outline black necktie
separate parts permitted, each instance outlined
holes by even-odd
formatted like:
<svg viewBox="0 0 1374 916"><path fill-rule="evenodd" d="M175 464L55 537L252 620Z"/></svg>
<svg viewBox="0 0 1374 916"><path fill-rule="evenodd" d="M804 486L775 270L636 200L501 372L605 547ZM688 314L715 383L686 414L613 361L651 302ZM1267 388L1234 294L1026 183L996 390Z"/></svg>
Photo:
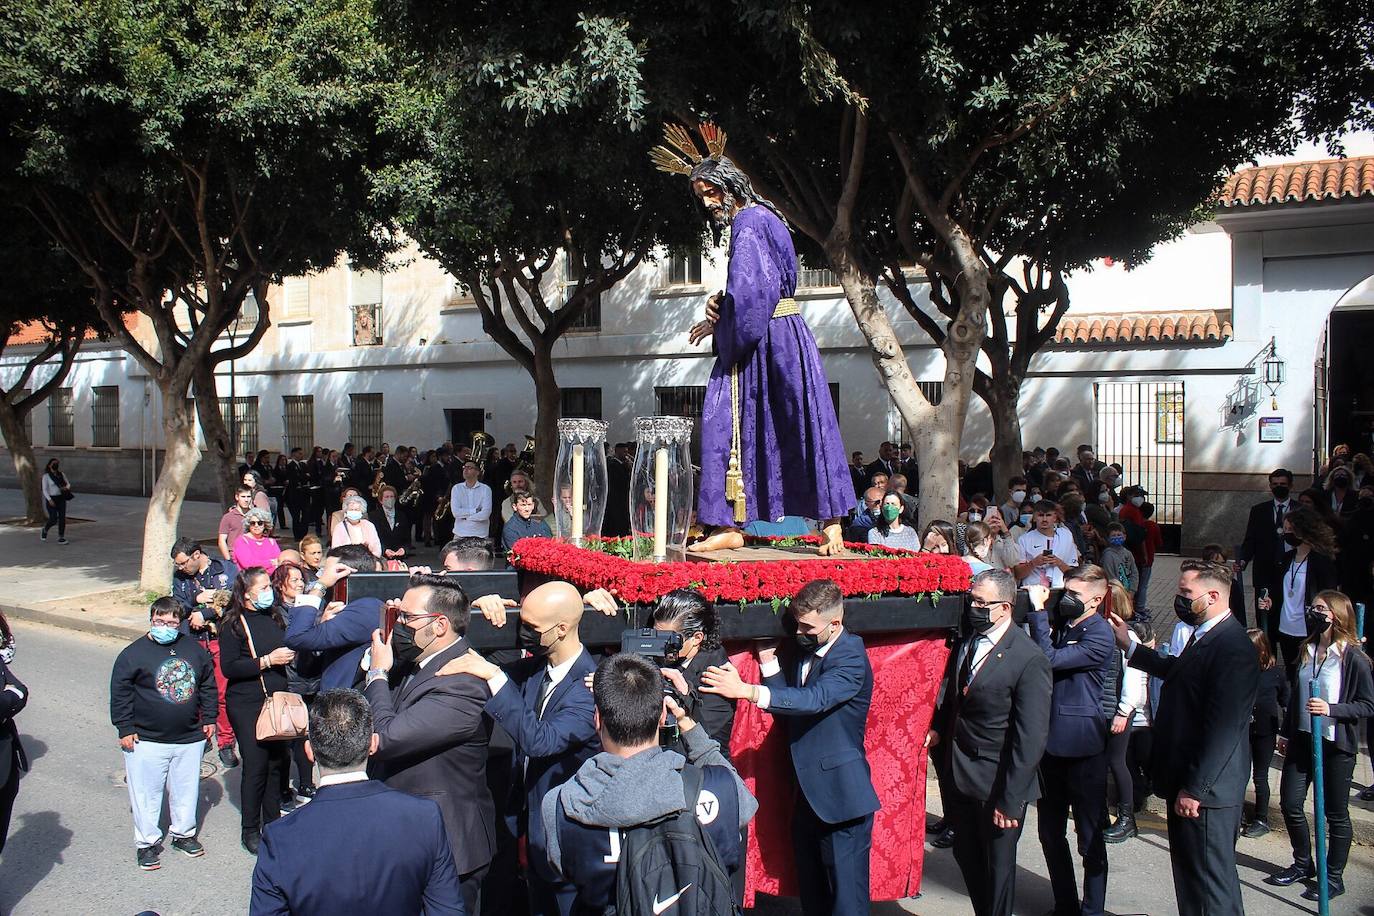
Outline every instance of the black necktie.
<svg viewBox="0 0 1374 916"><path fill-rule="evenodd" d="M546 667L542 681L538 700L537 711L537 718L541 720L552 688L552 680L550 670Z"/></svg>
<svg viewBox="0 0 1374 916"><path fill-rule="evenodd" d="M980 635L975 635L971 639L965 656L958 673L958 688L960 692L966 690L971 680L974 660L979 643L984 638Z"/></svg>
<svg viewBox="0 0 1374 916"><path fill-rule="evenodd" d="M1275 503L1274 522L1276 530L1281 529L1284 516L1283 505Z"/></svg>

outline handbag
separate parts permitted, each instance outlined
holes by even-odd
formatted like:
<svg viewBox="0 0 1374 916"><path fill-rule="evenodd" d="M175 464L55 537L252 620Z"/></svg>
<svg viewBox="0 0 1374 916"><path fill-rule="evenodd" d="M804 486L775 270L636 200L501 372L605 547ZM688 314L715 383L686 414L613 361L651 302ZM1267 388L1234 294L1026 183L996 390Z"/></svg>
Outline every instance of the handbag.
<svg viewBox="0 0 1374 916"><path fill-rule="evenodd" d="M264 680L260 672L259 679L266 697L256 722L255 734L257 741L288 741L307 736L308 728L308 710L301 696L287 691L267 692ZM256 659L257 655L246 620L241 620L251 655Z"/></svg>

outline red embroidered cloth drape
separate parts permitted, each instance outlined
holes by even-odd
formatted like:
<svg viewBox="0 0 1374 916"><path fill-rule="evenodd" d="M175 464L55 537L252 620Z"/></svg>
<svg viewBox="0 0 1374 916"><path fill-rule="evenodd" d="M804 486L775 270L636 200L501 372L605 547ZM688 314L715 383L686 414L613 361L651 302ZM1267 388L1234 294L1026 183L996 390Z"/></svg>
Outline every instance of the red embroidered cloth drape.
<svg viewBox="0 0 1374 916"><path fill-rule="evenodd" d="M923 862L927 754L923 747L948 652L943 630L864 637L874 674L874 690L867 723L866 751L881 809L875 817L870 865L870 892L873 900L894 900L913 895L919 891ZM755 893L796 896L790 828L796 785L788 750L785 724L747 702L740 702L734 724L731 745L733 763L761 805L748 834L746 907L753 906ZM746 681L759 682L758 664L748 647L731 646L731 660Z"/></svg>

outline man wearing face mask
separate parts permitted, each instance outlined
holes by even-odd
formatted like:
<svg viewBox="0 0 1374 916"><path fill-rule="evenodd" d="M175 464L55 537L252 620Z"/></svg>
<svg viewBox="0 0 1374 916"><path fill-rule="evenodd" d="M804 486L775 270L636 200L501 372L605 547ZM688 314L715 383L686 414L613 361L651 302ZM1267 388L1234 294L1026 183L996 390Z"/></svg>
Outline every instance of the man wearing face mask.
<svg viewBox="0 0 1374 916"><path fill-rule="evenodd" d="M926 743L939 776L945 816L954 833L954 853L976 916L1011 916L1015 894L1016 850L1028 804L1041 795L1036 772L1044 751L1050 718L1051 666L1043 651L1013 622L1012 613L1017 589L1015 577L1003 570L988 570L973 577L967 614L968 634L952 649Z"/></svg>
<svg viewBox="0 0 1374 916"><path fill-rule="evenodd" d="M398 615L389 638L384 643L379 629L373 635L364 693L372 709L377 745L368 772L391 788L434 800L439 805L453 855L466 914L480 914L480 889L496 847L493 801L487 786L486 767L489 726L485 721L486 687L470 678L437 678L442 665L471 652L466 639L470 602L457 580L427 573L415 573L398 605Z"/></svg>
<svg viewBox="0 0 1374 916"><path fill-rule="evenodd" d="M1257 602L1262 591L1267 590L1272 599L1280 594L1282 564L1287 548L1283 540L1283 521L1294 505L1291 496L1293 473L1287 469L1279 468L1270 473L1268 481L1272 498L1251 506L1243 540L1238 553L1238 566L1241 571L1250 570L1250 583ZM1256 625L1272 633L1273 627L1265 612L1256 609ZM1242 587L1241 583L1236 583L1234 587Z"/></svg>
<svg viewBox="0 0 1374 916"><path fill-rule="evenodd" d="M528 846L530 906L531 916L570 916L577 887L556 873L548 861L540 810L545 794L569 780L587 759L599 752L593 697L582 683L597 667L578 635L585 600L576 588L567 582L549 582L531 591L520 605L518 642L531 656L503 669L471 651L446 663L438 675L467 675L471 677L440 677L450 681L482 684L491 692L486 704L487 714L508 733L515 748L513 768L519 802L509 806L508 825L515 835L526 835Z"/></svg>
<svg viewBox="0 0 1374 916"><path fill-rule="evenodd" d="M211 657L196 639L179 631L185 612L176 599L164 596L151 605L149 631L122 650L113 667L110 689L110 712L123 754L135 835L137 866L144 870L158 870L162 836L160 820L165 794L170 794L170 834L172 847L191 857L203 856L204 848L196 838L201 756L205 742L214 738L219 696Z"/></svg>
<svg viewBox="0 0 1374 916"><path fill-rule="evenodd" d="M1195 628L1180 656L1166 656L1131 640L1127 623L1114 613L1110 618L1118 647L1128 655L1129 664L1163 681L1153 727L1154 733L1149 769L1155 793L1168 802L1168 831L1177 911L1186 916L1243 914L1235 848L1243 803L1251 772L1249 725L1259 680L1259 658L1242 624L1229 612L1230 568L1187 559L1183 564L1174 609L1180 620Z"/></svg>
<svg viewBox="0 0 1374 916"><path fill-rule="evenodd" d="M998 508L998 512L1008 527L1017 525L1024 505L1029 508L1027 501L1029 486L1026 478L1022 476L1014 476L1008 481L1007 500Z"/></svg>
<svg viewBox="0 0 1374 916"><path fill-rule="evenodd" d="M853 522L847 535L848 541L867 542L868 531L878 525L881 519L881 506L886 492L883 487L873 486L864 491L860 510L855 513Z"/></svg>
<svg viewBox="0 0 1374 916"><path fill-rule="evenodd" d="M1051 630L1046 608L1050 591L1040 584L1027 589L1033 610L1028 619L1031 635L1050 662L1053 678L1048 738L1040 765L1041 795L1038 805L1038 830L1054 893L1056 914L1098 916L1104 912L1108 873L1108 862L1104 832L1107 826L1107 737L1110 724L1101 704L1104 690L1115 696L1116 665L1111 627L1098 610L1108 592L1107 576L1099 566L1086 565L1068 571L1058 604L1056 626ZM1084 871L1081 907L1066 831L1071 809Z"/></svg>
<svg viewBox="0 0 1374 916"><path fill-rule="evenodd" d="M873 675L862 638L843 629L843 597L838 587L827 579L808 582L792 600L788 610L796 624L797 657L780 660L776 645L758 647L762 685L744 683L733 665L712 666L703 673L701 691L737 700L749 700L774 716L786 716L792 760L798 785L791 832L802 908L808 914L866 914L869 910L869 867L873 814L880 808L864 749L866 718L872 695Z"/></svg>

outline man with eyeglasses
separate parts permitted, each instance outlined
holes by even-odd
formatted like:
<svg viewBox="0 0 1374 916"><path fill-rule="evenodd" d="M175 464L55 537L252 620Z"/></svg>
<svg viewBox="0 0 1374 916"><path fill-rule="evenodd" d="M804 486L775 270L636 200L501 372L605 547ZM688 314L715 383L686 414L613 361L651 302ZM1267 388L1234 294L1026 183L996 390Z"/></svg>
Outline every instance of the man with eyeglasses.
<svg viewBox="0 0 1374 916"><path fill-rule="evenodd" d="M373 633L364 692L373 713L377 746L369 767L370 774L394 789L433 800L439 805L454 858L466 914L480 914L480 888L496 848L494 804L485 775L490 726L482 717L488 696L485 684L472 678L435 676L446 663L470 653L466 637L471 603L456 579L428 573L413 573L404 596L387 604L396 611L395 623L385 642L380 629Z"/></svg>
<svg viewBox="0 0 1374 916"><path fill-rule="evenodd" d="M220 763L226 769L238 766L239 760L235 751L235 735L224 705L224 696L227 682L221 670L219 649L216 628L223 609L216 601L216 592L229 592L240 571L232 561L211 558L197 541L183 537L176 540L170 552L174 567L172 595L185 610L182 628L190 633L211 656L218 695L218 713L215 732Z"/></svg>
<svg viewBox="0 0 1374 916"><path fill-rule="evenodd" d="M1045 748L1049 723L1052 679L1050 662L1035 642L1014 624L1012 612L1017 590L1015 577L1003 570L992 568L973 577L967 616L968 634L952 651L926 745L933 750L946 820L954 832L953 850L976 916L1011 916L1015 896L1016 850L1028 804L1040 796L1037 769Z"/></svg>

